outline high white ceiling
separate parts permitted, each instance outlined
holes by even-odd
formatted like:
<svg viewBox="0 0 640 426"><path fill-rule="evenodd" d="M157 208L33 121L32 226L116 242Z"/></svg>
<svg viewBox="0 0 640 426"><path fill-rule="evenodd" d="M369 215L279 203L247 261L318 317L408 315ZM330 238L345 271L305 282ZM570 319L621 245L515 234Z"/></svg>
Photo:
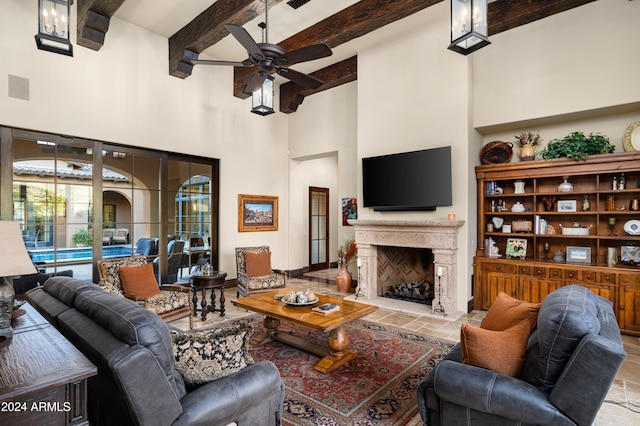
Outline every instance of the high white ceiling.
<svg viewBox="0 0 640 426"><path fill-rule="evenodd" d="M115 17L163 36L169 38L217 0L173 0L169 1L147 0L128 0L115 12ZM268 42L277 43L322 20L358 2L360 0L312 0L295 10L287 4L287 0L283 0L269 9ZM201 53L200 58L240 61L247 58L246 50L232 37L227 35L223 40ZM294 68L304 72L310 72L357 54L357 44L353 42L340 47L339 51L334 50L333 57L307 64L300 64ZM264 21L264 14L244 26L256 41L262 41L262 34L258 24Z"/></svg>

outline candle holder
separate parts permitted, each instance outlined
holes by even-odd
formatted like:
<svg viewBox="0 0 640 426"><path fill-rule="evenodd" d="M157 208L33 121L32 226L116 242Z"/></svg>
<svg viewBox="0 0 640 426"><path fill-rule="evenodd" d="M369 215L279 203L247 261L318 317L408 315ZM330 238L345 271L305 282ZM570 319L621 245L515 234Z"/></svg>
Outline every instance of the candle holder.
<svg viewBox="0 0 640 426"><path fill-rule="evenodd" d="M615 231L616 218L614 217L610 217L608 220L608 235L611 236L616 236L617 234L616 229Z"/></svg>
<svg viewBox="0 0 640 426"><path fill-rule="evenodd" d="M447 316L444 306L441 303L442 286L441 285L441 278L443 274L442 267L438 267L437 270L438 285L434 290L434 296L437 296L438 303L432 306L432 313L440 313L444 316Z"/></svg>

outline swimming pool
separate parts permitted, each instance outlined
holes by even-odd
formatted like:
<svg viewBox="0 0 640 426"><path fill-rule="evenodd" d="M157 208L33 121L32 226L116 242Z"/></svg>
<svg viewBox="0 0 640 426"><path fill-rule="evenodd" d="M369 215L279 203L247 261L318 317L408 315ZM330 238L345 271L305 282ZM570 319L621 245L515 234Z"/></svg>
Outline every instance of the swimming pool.
<svg viewBox="0 0 640 426"><path fill-rule="evenodd" d="M63 248L55 250L56 256L56 261L87 260L92 260L92 247L85 247L83 248ZM121 246L116 245L112 246L103 246L103 258L116 257L120 257L131 256L132 250L130 246ZM54 249L43 249L41 250L30 250L34 264L43 262L49 263L54 261Z"/></svg>

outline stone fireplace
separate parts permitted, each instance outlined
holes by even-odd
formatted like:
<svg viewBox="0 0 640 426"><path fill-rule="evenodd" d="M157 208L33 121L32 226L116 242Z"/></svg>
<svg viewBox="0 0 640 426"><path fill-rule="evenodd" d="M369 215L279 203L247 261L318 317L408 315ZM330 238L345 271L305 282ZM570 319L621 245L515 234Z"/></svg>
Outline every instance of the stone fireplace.
<svg viewBox="0 0 640 426"><path fill-rule="evenodd" d="M354 220L349 222L355 226L355 240L358 247L358 260L359 268L357 301L395 309L430 314L432 307L413 303L392 300L381 298L382 288L388 285L384 277L389 274L389 268L382 268L378 263L380 258L385 259L387 255L379 256L379 250L387 252L389 247L430 249L433 259L431 272L434 276L435 286L440 286L442 292L433 300L434 306L438 303L443 306L449 320L458 318L462 313L457 311L457 270L458 230L465 222L460 220ZM355 295L348 297L355 300ZM442 276L438 277L438 270Z"/></svg>

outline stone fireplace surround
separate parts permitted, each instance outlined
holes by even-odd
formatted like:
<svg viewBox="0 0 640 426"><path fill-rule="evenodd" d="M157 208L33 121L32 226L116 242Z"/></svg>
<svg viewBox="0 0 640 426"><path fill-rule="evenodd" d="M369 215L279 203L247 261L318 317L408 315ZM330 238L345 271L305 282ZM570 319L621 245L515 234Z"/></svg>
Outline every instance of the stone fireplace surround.
<svg viewBox="0 0 640 426"><path fill-rule="evenodd" d="M457 266L458 230L465 222L461 220L350 220L349 223L355 226L355 239L358 249L358 294L346 297L351 300L355 300L385 308L418 314L432 314L432 309L431 306L380 297L377 279L378 275L377 254L378 246L421 248L431 249L434 257L434 272L441 268L442 274L440 281L442 292L440 296L440 302L448 316L444 317L438 313L433 314L454 321L464 313L457 311ZM437 305L438 295L433 303ZM438 286L438 276L434 286Z"/></svg>

